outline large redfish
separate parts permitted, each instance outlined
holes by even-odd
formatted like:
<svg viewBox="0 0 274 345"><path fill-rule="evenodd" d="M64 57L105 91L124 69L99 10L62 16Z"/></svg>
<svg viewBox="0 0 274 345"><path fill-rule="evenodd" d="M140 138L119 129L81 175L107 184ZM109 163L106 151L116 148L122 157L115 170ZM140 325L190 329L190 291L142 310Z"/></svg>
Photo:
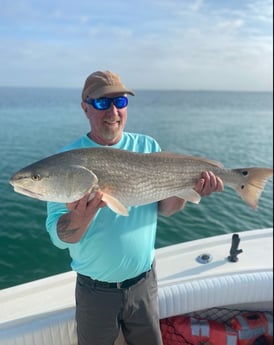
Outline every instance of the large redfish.
<svg viewBox="0 0 274 345"><path fill-rule="evenodd" d="M220 163L203 158L165 152L155 153L136 153L110 148L82 148L59 153L36 162L24 168L13 175L10 180L16 192L41 200L66 203L75 201L81 198L87 193L93 194L99 190L103 192L103 199L114 212L124 215L128 214L127 207L147 204L173 196L177 196L193 203L199 203L201 197L193 188L203 171L211 171L222 179L225 184L233 188L250 207L256 208L262 191L268 178L272 176L273 172L272 168L262 168L256 167L233 169L224 169Z"/></svg>

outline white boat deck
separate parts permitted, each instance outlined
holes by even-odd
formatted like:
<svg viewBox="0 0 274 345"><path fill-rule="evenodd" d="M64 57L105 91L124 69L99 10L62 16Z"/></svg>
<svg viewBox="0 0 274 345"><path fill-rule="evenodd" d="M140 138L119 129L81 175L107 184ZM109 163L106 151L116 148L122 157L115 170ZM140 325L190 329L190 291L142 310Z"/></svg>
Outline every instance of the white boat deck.
<svg viewBox="0 0 274 345"><path fill-rule="evenodd" d="M273 280L273 229L265 229L248 231L239 233L240 239L239 249L244 251L238 256L238 262L231 262L227 259L230 250L232 234L217 236L184 243L160 249L157 254L159 289L159 299L160 317L166 317L209 308L260 302L273 300L273 283L269 283ZM209 264L199 264L196 259L201 254L209 254L213 257Z"/></svg>
<svg viewBox="0 0 274 345"><path fill-rule="evenodd" d="M159 309L161 318L216 307L240 305L257 308L259 306L265 309L273 308L273 228L239 232L240 240L239 248L244 251L239 255L239 261L234 263L227 260L231 244L232 234L211 237L179 244L156 250L156 257L159 291ZM76 273L72 272L61 274L20 285L0 291L0 345L30 345L34 344L69 345L75 344L75 330L74 313L75 305L74 294ZM203 254L208 254L212 256L212 261L206 264L201 264L196 260L198 256Z"/></svg>

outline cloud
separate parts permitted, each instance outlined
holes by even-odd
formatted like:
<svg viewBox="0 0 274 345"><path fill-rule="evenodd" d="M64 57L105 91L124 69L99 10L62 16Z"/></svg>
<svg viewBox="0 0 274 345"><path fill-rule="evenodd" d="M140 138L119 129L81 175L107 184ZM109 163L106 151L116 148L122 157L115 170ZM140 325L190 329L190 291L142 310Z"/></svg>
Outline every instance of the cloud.
<svg viewBox="0 0 274 345"><path fill-rule="evenodd" d="M256 1L252 1L246 6L250 9L250 14L256 21L260 21L272 24L273 20L273 1L271 0L254 0Z"/></svg>
<svg viewBox="0 0 274 345"><path fill-rule="evenodd" d="M1 6L0 23L0 35L2 50L0 61L1 85L27 85L80 87L86 75L97 69L112 69L121 74L134 88L203 89L250 89L271 90L273 85L272 72L272 44L273 36L272 32L271 1L265 0L221 1L209 0L198 0L193 2L178 0L140 1L136 4L120 0L115 1L105 0L104 7L97 2L82 0L81 4L61 0L57 2L50 0L46 2L26 0L22 2L18 0L12 2L5 0Z"/></svg>

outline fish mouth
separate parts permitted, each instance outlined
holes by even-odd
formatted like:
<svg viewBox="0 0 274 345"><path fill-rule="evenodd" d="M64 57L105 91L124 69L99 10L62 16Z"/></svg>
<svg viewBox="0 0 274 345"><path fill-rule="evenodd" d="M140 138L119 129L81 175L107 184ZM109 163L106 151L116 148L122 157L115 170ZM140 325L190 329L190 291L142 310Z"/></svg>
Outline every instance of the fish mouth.
<svg viewBox="0 0 274 345"><path fill-rule="evenodd" d="M25 188L17 186L12 183L11 184L13 185L14 189L14 191L20 194L21 194L34 198L41 200L43 200L43 198L42 194L36 193L33 192Z"/></svg>

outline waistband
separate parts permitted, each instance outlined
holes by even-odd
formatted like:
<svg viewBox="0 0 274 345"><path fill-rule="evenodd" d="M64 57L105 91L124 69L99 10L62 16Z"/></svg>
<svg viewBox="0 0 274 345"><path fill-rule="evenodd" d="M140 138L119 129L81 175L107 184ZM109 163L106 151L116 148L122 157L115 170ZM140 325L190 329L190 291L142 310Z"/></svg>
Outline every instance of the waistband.
<svg viewBox="0 0 274 345"><path fill-rule="evenodd" d="M146 278L151 269L149 271L142 273L134 278L128 279L122 282L112 282L110 283L92 279L91 277L83 275L79 273L77 273L78 276L85 279L85 280L89 280L90 283L95 287L114 289L126 289L131 287L140 281L141 279Z"/></svg>

